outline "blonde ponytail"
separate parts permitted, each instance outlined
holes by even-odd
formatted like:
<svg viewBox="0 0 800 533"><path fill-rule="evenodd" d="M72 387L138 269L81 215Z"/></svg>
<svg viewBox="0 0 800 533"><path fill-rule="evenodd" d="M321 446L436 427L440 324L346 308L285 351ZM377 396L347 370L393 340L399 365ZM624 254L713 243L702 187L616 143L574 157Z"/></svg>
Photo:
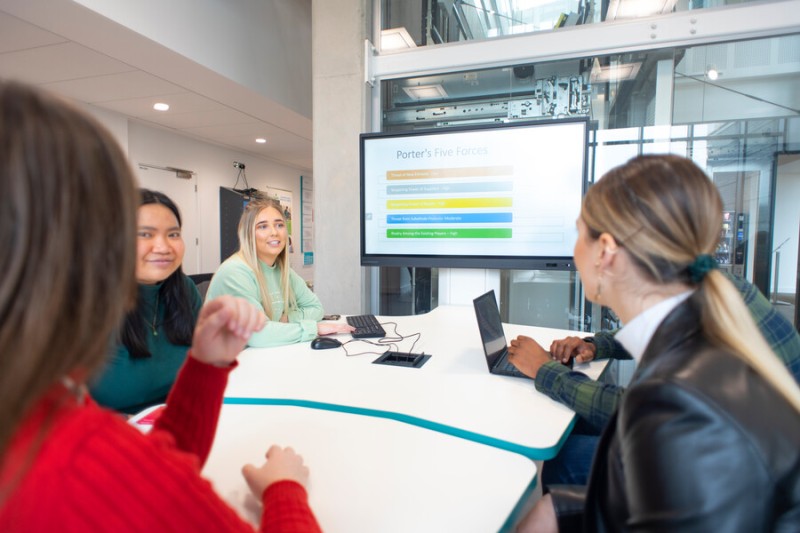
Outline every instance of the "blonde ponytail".
<svg viewBox="0 0 800 533"><path fill-rule="evenodd" d="M703 298L702 323L703 329L707 336L715 342L726 347L760 375L794 406L800 412L800 388L780 358L773 352L755 323L739 292L728 279L718 271L711 271L706 274L700 286L700 290Z"/></svg>

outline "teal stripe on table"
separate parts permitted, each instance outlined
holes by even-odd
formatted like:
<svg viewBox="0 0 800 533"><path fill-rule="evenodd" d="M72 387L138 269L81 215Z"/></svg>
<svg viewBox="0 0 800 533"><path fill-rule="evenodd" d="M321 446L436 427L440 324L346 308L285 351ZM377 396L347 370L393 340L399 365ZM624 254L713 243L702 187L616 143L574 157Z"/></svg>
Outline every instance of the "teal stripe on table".
<svg viewBox="0 0 800 533"><path fill-rule="evenodd" d="M303 400L267 398L225 397L223 403L233 405L269 405L292 406L333 411L368 416L390 419L424 428L520 454L533 460L548 460L555 456L570 433L575 423L574 418L560 440L555 446L548 448L535 448L524 446L485 435L399 413L365 408L360 408L327 403Z"/></svg>

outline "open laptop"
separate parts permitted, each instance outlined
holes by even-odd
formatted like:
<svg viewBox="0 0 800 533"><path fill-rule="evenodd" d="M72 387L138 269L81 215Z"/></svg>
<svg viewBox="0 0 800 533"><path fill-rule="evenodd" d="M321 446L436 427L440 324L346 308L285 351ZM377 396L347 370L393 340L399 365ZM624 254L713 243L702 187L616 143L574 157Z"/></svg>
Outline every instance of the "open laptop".
<svg viewBox="0 0 800 533"><path fill-rule="evenodd" d="M505 337L502 322L494 291L490 291L478 297L473 300L476 317L482 341L486 359L490 373L531 379L513 366L508 360L508 344Z"/></svg>

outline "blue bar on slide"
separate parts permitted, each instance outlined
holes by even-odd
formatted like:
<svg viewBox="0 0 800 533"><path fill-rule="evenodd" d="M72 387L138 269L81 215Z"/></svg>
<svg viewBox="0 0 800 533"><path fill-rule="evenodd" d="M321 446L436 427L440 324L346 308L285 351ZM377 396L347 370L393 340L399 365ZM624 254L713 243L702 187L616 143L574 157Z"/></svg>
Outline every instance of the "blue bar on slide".
<svg viewBox="0 0 800 533"><path fill-rule="evenodd" d="M430 214L398 214L387 215L387 224L432 224L453 223L457 224L468 223L508 223L512 222L513 216L511 212L499 212L495 213L452 213Z"/></svg>

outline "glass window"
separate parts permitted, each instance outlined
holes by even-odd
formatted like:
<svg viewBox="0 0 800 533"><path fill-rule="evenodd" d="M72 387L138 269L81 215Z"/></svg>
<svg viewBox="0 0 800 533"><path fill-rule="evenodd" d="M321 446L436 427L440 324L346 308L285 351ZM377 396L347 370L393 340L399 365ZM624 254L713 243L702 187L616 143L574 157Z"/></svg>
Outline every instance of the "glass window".
<svg viewBox="0 0 800 533"><path fill-rule="evenodd" d="M382 50L400 47L424 46L472 40L483 40L512 35L552 30L609 21L646 17L655 15L745 3L752 0L601 0L383 0L381 8L383 16L381 29L388 31ZM397 37L400 27L404 32L403 37Z"/></svg>
<svg viewBox="0 0 800 533"><path fill-rule="evenodd" d="M783 154L800 154L800 55L800 34L754 40L584 58L381 81L382 130L387 131L582 116L590 118L593 130L589 150L589 182L599 179L606 171L638 154L669 152L693 158L717 184L724 198L727 226L722 228L717 258L724 268L753 281L767 295L777 276L773 268L776 247L774 221L795 220L775 208L797 202L776 204L773 183L779 182L784 191L799 191L796 160ZM583 300L580 283L574 273L539 271L501 273L505 303L504 320L573 329L580 325L591 329L614 323L604 311L592 310ZM510 20L483 12L484 3L443 2L449 12L460 9L465 21L481 20L483 32L511 30ZM435 273L395 275L398 295L405 280L419 284L426 292L422 300L430 302L437 291ZM790 249L794 257L780 259L780 292L787 292L787 279L797 279L797 251ZM548 318L558 314L555 325L530 310L530 291L547 296ZM533 21L520 2L496 2L516 6L515 18ZM798 230L788 222L779 232L797 240ZM558 3L565 10L569 3Z"/></svg>

